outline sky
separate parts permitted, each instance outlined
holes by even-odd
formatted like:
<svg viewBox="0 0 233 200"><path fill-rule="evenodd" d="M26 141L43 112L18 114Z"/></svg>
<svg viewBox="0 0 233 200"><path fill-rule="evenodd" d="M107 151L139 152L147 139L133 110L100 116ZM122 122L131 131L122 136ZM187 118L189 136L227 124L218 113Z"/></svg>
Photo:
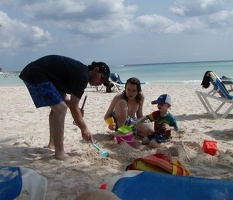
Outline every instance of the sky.
<svg viewBox="0 0 233 200"><path fill-rule="evenodd" d="M4 72L13 71L20 71L29 63L45 55L55 54L67 56L78 60L87 65L94 61L101 61L106 63L110 66L129 64L182 62L204 61L233 60L233 0L175 0L64 0L0 0L0 67Z"/></svg>

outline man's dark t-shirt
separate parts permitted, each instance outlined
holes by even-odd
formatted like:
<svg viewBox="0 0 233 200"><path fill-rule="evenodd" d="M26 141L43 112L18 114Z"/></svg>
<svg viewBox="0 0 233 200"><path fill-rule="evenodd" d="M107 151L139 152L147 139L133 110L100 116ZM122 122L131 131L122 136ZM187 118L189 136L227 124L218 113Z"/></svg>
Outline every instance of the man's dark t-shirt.
<svg viewBox="0 0 233 200"><path fill-rule="evenodd" d="M22 71L19 77L23 80L29 83L34 83L51 82L56 87L59 92L64 92L69 94L73 94L80 99L88 83L88 67L80 62L71 58L63 56L55 55L50 55L41 58L27 65Z"/></svg>

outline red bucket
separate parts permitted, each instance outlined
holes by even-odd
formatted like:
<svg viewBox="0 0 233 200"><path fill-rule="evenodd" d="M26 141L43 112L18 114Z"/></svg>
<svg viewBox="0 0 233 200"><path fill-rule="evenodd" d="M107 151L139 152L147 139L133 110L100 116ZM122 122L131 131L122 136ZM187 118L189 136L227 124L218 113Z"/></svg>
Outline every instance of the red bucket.
<svg viewBox="0 0 233 200"><path fill-rule="evenodd" d="M215 141L204 140L203 146L202 148L204 152L209 154L213 156L216 154L217 150L217 142Z"/></svg>
<svg viewBox="0 0 233 200"><path fill-rule="evenodd" d="M134 140L133 132L130 132L130 133L123 135L121 134L115 135L118 145L119 144L123 141L127 142L131 147L133 144L133 138Z"/></svg>

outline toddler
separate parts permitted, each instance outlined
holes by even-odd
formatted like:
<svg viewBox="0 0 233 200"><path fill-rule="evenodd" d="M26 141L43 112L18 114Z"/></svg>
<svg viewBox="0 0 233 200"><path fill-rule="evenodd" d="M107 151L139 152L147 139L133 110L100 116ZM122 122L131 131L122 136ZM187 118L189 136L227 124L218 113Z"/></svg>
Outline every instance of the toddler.
<svg viewBox="0 0 233 200"><path fill-rule="evenodd" d="M151 122L154 121L154 132L151 134L142 138L142 144L147 145L149 144L150 147L155 148L159 147L160 144L163 143L167 142L171 140L171 131L173 130L177 131L178 129L177 123L175 117L167 110L171 107L172 103L171 96L168 94L161 94L158 99L151 102L151 104L157 104L158 110L153 112L150 114L142 117L133 123L137 125L147 119L149 119Z"/></svg>

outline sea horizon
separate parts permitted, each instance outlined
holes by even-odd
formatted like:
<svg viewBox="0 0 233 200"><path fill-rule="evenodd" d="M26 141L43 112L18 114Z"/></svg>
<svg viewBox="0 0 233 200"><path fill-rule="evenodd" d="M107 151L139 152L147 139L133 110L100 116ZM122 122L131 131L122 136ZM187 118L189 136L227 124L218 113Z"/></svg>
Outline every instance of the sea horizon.
<svg viewBox="0 0 233 200"><path fill-rule="evenodd" d="M130 64L122 64L122 66L130 66L145 65L152 65L167 64L171 64L186 63L201 63L216 62L233 62L233 60L218 60L214 61L208 60L210 61L182 61L166 62L158 62L152 63L154 62L150 63L152 62L147 63L143 63L139 64L140 63ZM120 66L118 65L111 65L114 66Z"/></svg>
<svg viewBox="0 0 233 200"><path fill-rule="evenodd" d="M205 61L183 62L178 62L156 63L135 64L117 65L109 65L111 73L115 73L119 74L122 81L125 82L128 78L133 77L137 77L141 81L150 83L165 84L174 84L178 83L189 84L193 84L200 83L206 71L214 71L219 77L226 76L232 78L233 76L233 60L220 60L216 61ZM20 74L20 71L13 71L9 72L4 72L0 73L0 86L18 86L23 85L23 81L17 76Z"/></svg>
<svg viewBox="0 0 233 200"><path fill-rule="evenodd" d="M153 62L143 63L127 64L117 64L109 65L109 67L114 67L131 66L148 65L152 65L167 64L171 64L188 63L206 63L217 62L215 63L220 62L232 62L233 64L233 59L231 60L220 60L210 61L212 60L208 61L182 61L166 62ZM19 73L22 71L20 70L14 70L12 71L0 71L0 75L2 72L3 74L12 73ZM2 67L1 69L3 69Z"/></svg>
<svg viewBox="0 0 233 200"><path fill-rule="evenodd" d="M163 83L200 83L206 71L213 71L219 75L220 77L223 76L233 77L233 60L219 60L217 61L205 61L183 62L178 62L158 63L136 64L123 65L110 67L112 72L118 73L123 81L124 81L133 76L137 77L142 81L150 82Z"/></svg>

